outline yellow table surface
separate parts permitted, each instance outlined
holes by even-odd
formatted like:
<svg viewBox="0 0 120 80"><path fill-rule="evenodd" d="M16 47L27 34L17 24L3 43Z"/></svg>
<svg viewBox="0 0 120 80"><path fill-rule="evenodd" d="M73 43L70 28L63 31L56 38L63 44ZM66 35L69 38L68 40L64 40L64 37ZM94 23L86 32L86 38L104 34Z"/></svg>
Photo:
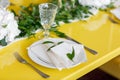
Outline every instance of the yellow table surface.
<svg viewBox="0 0 120 80"><path fill-rule="evenodd" d="M60 71L56 69L52 69L41 66L35 63L28 57L27 52L27 47L29 46L36 41L40 40L37 38L40 37L41 37L41 33L36 35L36 38L23 39L15 42L7 46L0 50L0 80L74 80L84 75L94 69L98 67L115 57L119 55L120 55L120 24L115 24L111 23L108 19L109 14L108 14L104 12L100 12L95 16L94 16L87 21L80 21L62 25L61 26L59 29L61 31L65 33L76 40L81 42L85 45L99 52L98 53L97 55L94 55L86 51L87 59L88 59L86 62L79 65L73 68L69 69L65 69L61 71ZM50 77L51 78L45 79L40 76L33 70L28 66L24 64L19 63L15 58L13 55L14 51L15 53L16 51L20 53L21 57L22 56L29 62L39 69L46 73L50 75Z"/></svg>

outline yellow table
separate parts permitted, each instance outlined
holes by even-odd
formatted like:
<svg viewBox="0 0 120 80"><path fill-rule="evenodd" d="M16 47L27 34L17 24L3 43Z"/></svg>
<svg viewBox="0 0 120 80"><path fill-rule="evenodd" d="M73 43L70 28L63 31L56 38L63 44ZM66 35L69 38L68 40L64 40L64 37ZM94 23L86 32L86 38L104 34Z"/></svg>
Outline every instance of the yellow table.
<svg viewBox="0 0 120 80"><path fill-rule="evenodd" d="M98 55L94 55L86 51L87 58L88 58L87 62L81 64L73 68L69 69L65 69L61 71L59 71L56 69L52 69L41 66L35 63L28 57L27 52L27 47L31 45L31 44L39 39L37 38L41 36L41 32L35 36L37 37L36 38L24 39L15 42L11 44L0 50L0 80L74 80L84 75L94 69L98 67L107 62L113 58L119 55L120 55L120 24L115 24L111 23L108 19L109 14L108 14L104 12L100 12L95 16L94 16L89 20L85 22L86 21L80 21L72 23L61 25L62 26L58 29L61 31L65 33L76 40L81 42L85 45L97 51L98 51L99 54ZM13 55L14 52L18 51L25 59L39 69L46 73L50 75L50 78L46 79L45 79L40 76L28 66L25 65L18 62Z"/></svg>

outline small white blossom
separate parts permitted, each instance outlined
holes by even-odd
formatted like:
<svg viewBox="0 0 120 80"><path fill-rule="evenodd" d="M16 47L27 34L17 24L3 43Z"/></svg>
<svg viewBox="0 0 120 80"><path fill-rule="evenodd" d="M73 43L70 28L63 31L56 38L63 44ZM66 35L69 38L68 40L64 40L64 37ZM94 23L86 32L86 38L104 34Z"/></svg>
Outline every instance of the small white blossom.
<svg viewBox="0 0 120 80"><path fill-rule="evenodd" d="M1 41L4 37L6 41L6 42L10 42L14 40L17 35L19 35L20 31L18 28L18 26L17 22L14 18L14 14L9 11L5 10L6 9L1 9L0 7L0 39Z"/></svg>
<svg viewBox="0 0 120 80"><path fill-rule="evenodd" d="M9 0L0 0L0 7L3 8L7 8L10 4Z"/></svg>
<svg viewBox="0 0 120 80"><path fill-rule="evenodd" d="M86 6L93 6L98 8L102 7L111 3L111 0L78 0L81 5Z"/></svg>

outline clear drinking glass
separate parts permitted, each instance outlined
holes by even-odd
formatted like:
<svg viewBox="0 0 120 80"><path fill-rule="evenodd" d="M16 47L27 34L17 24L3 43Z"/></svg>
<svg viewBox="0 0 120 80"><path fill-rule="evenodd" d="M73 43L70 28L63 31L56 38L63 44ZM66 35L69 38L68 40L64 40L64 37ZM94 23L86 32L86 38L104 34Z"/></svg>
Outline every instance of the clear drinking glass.
<svg viewBox="0 0 120 80"><path fill-rule="evenodd" d="M41 23L45 31L44 32L44 37L47 38L49 37L49 30L54 21L56 13L57 13L57 8L58 8L55 4L49 3L44 3L39 5L39 10Z"/></svg>

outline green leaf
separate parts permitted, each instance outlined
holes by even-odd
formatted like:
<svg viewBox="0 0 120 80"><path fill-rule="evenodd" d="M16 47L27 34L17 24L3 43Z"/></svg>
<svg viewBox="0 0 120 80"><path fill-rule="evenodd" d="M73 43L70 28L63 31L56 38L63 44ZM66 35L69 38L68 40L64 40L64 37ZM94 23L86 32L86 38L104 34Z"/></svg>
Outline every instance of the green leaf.
<svg viewBox="0 0 120 80"><path fill-rule="evenodd" d="M58 42L57 45L59 45L63 43L65 41L60 41L62 42Z"/></svg>
<svg viewBox="0 0 120 80"><path fill-rule="evenodd" d="M57 45L54 45L50 47L50 49L49 47L47 51L51 51L49 50Z"/></svg>
<svg viewBox="0 0 120 80"><path fill-rule="evenodd" d="M46 41L41 44L47 44L51 43L54 44L50 47L49 47L47 51L48 51L52 48L56 46L61 44L62 43L64 42L62 41L61 41L56 44L54 42L50 41Z"/></svg>
<svg viewBox="0 0 120 80"><path fill-rule="evenodd" d="M65 33L59 31L55 28L51 28L50 31L54 32L56 35L62 38L63 38L67 37Z"/></svg>
<svg viewBox="0 0 120 80"><path fill-rule="evenodd" d="M4 28L8 27L7 26L6 24L1 26Z"/></svg>
<svg viewBox="0 0 120 80"><path fill-rule="evenodd" d="M55 42L50 41L46 41L41 44L45 44L52 43L53 44Z"/></svg>
<svg viewBox="0 0 120 80"><path fill-rule="evenodd" d="M7 45L7 41L6 43L5 39L4 37L1 41L0 39L0 45L5 46Z"/></svg>
<svg viewBox="0 0 120 80"><path fill-rule="evenodd" d="M73 47L72 50L73 48L72 53L68 53L66 54L69 59L73 61L73 59L75 55L75 52Z"/></svg>

